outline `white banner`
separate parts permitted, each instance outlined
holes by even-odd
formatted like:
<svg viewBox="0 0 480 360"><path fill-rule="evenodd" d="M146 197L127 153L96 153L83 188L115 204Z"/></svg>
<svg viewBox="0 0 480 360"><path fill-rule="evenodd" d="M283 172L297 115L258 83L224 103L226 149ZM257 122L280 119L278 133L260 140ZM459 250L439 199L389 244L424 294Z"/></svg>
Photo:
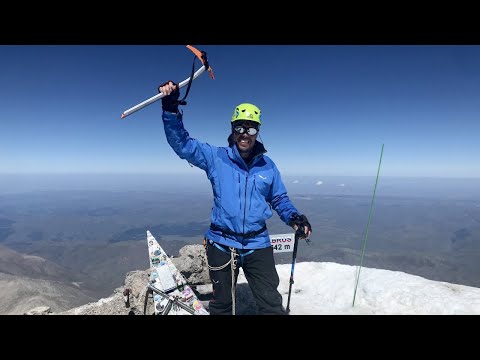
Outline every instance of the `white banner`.
<svg viewBox="0 0 480 360"><path fill-rule="evenodd" d="M294 233L290 233L288 234L280 234L270 235L270 241L274 251L274 253L283 252L291 252L293 251L294 243Z"/></svg>

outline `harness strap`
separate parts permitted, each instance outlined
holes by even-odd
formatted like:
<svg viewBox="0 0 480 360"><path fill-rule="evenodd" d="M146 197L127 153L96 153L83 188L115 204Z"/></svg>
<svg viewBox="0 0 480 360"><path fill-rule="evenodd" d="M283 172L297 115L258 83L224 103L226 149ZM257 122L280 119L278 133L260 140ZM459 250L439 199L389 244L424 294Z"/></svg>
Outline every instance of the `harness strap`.
<svg viewBox="0 0 480 360"><path fill-rule="evenodd" d="M216 267L212 266L208 263L208 258L209 257L205 256L206 263L209 269L213 271L218 271L223 269L230 264L231 266L231 284L232 306L232 314L235 315L235 271L237 267L237 261L236 257L243 257L253 253L256 249L252 249L244 253L238 253L236 248L230 247L227 249L221 245L211 240L207 240L218 249L230 255L230 259L224 264ZM204 245L206 248L206 239L204 239Z"/></svg>
<svg viewBox="0 0 480 360"><path fill-rule="evenodd" d="M244 233L237 233L232 231L228 229L223 229L216 225L212 223L210 225L210 229L216 231L220 231L224 236L224 234L234 236L241 237L245 239L247 238L251 238L262 233L267 230L266 224L260 229L256 231L252 231L242 234Z"/></svg>
<svg viewBox="0 0 480 360"><path fill-rule="evenodd" d="M212 245L213 245L218 249L228 254L230 254L232 248L229 248L229 250L225 249L224 247L217 243L212 241ZM238 253L237 256L243 257L248 255L254 252L255 250L256 249L252 249L247 252L243 253Z"/></svg>

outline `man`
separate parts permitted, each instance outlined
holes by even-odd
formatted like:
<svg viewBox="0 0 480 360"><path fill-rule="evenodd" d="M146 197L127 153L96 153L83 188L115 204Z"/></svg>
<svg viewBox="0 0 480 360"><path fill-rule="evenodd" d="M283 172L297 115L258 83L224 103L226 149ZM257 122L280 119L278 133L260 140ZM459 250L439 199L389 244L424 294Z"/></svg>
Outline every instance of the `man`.
<svg viewBox="0 0 480 360"><path fill-rule="evenodd" d="M277 289L279 282L266 222L272 215L272 209L276 211L281 220L295 229L303 229L302 238L308 238L312 231L311 226L306 217L299 212L290 201L278 170L273 161L265 155L266 151L262 143L257 138L261 123L261 111L256 105L245 103L237 106L231 119L232 131L228 138L229 147L217 147L199 141L190 137L183 124L183 113L178 110L179 87L170 80L159 87L159 91L167 95L161 99L163 111L162 117L167 141L179 157L204 170L212 185L214 200L211 216L211 224L205 235L205 244L210 276L213 286L213 299L209 305L211 315L226 315L235 313L235 290L239 268L242 268L256 302L259 314L285 314L281 296Z"/></svg>

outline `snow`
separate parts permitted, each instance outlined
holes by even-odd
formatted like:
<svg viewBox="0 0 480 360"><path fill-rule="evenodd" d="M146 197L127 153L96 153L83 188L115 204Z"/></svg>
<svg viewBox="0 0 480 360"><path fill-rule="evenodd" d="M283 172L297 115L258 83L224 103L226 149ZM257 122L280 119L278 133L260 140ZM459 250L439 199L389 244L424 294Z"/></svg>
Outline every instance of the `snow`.
<svg viewBox="0 0 480 360"><path fill-rule="evenodd" d="M290 306L290 315L324 315L328 314L353 315L360 314L369 315L463 315L480 314L480 288L466 286L430 280L417 276L397 271L361 267L356 294L355 289L359 267L327 262L302 262L295 264ZM283 297L283 305L287 305L291 264L278 264L277 269L280 280L279 290ZM238 284L247 282L241 269Z"/></svg>

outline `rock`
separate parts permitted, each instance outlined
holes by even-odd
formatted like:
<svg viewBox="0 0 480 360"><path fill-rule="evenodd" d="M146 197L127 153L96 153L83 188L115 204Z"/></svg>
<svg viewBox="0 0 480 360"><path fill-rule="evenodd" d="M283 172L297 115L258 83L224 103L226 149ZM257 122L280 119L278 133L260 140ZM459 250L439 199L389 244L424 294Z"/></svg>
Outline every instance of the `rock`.
<svg viewBox="0 0 480 360"><path fill-rule="evenodd" d="M39 306L24 313L24 315L45 315L52 314L51 308L47 306Z"/></svg>
<svg viewBox="0 0 480 360"><path fill-rule="evenodd" d="M185 278L189 285L202 285L211 283L208 270L205 251L203 245L187 245L182 248L179 251L180 256L171 259L174 264Z"/></svg>
<svg viewBox="0 0 480 360"><path fill-rule="evenodd" d="M150 269L129 271L126 276L124 286L117 288L111 296L88 304L59 313L59 315L154 315L153 300L153 295L149 294L146 300L147 290L147 285L149 281ZM208 273L204 247L201 245L188 245L179 250L180 256L176 258L171 258L175 265L186 279L188 283L197 294L200 300L208 311L209 300L212 298L212 285ZM236 290L237 303L237 315L250 314L256 314L256 307L251 292L241 271L239 275L239 283ZM28 312L43 313L49 313L47 308L37 308Z"/></svg>

